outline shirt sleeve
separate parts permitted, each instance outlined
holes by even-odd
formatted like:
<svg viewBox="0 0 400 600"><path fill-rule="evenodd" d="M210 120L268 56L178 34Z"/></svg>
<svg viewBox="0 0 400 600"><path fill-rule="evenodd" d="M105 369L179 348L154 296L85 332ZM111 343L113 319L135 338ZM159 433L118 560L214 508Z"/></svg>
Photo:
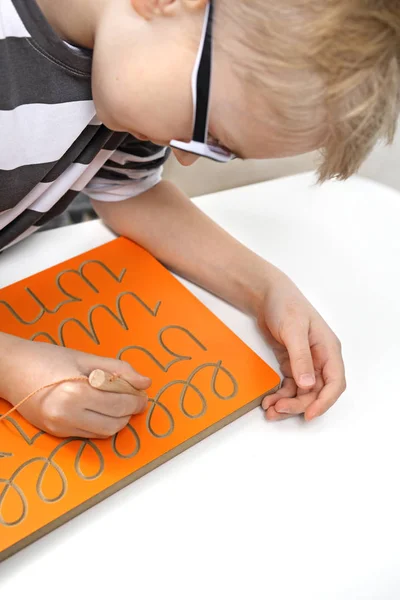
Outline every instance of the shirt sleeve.
<svg viewBox="0 0 400 600"><path fill-rule="evenodd" d="M170 149L166 147L161 147L148 142L139 141L131 136L127 137L82 191L91 198L98 201L111 202L119 202L139 195L149 190L161 181L164 165L170 154Z"/></svg>

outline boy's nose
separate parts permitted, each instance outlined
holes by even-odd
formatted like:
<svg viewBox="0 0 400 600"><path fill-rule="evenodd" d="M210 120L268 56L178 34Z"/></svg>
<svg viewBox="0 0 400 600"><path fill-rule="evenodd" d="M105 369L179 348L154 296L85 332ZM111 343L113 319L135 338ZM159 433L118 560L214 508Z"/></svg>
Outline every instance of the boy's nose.
<svg viewBox="0 0 400 600"><path fill-rule="evenodd" d="M198 156L184 151L173 148L172 150L176 158L181 165L186 166L190 166L194 164L199 158Z"/></svg>

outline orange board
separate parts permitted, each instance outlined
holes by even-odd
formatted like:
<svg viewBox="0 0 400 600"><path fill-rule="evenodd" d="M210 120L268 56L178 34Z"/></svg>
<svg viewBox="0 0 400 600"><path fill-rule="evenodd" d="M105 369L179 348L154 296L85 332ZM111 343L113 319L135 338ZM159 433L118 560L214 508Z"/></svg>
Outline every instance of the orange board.
<svg viewBox="0 0 400 600"><path fill-rule="evenodd" d="M94 354L126 360L140 372L152 378L148 413L133 418L127 428L109 440L58 439L37 430L16 413L0 423L0 561L161 464L258 405L263 397L279 385L279 376L268 366L146 251L128 240L120 238L0 291L0 322L2 331L29 339L61 345ZM0 398L0 416L8 410L9 404Z"/></svg>

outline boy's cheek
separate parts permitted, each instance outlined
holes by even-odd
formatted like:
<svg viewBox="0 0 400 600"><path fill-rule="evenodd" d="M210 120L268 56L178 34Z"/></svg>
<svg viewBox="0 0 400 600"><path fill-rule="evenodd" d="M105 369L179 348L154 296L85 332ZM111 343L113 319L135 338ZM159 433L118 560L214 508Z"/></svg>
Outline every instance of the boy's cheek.
<svg viewBox="0 0 400 600"><path fill-rule="evenodd" d="M92 75L92 94L97 116L100 121L112 130L114 123L111 123L108 107L109 102L107 102L107 98L102 89L105 87L104 75L99 77L96 76L96 70L97 69L93 68Z"/></svg>
<svg viewBox="0 0 400 600"><path fill-rule="evenodd" d="M110 87L102 76L99 81L93 76L92 87L92 93L98 119L109 129L115 131L126 131L126 127L123 126L123 107L118 99L116 94L107 91Z"/></svg>
<svg viewBox="0 0 400 600"><path fill-rule="evenodd" d="M112 68L108 61L104 61L101 56L95 54L93 62L92 75L92 94L98 118L108 128L115 131L127 131L126 127L129 120L127 116L132 110L133 98L131 95L129 103L129 88L126 84L125 79L124 72L117 68Z"/></svg>

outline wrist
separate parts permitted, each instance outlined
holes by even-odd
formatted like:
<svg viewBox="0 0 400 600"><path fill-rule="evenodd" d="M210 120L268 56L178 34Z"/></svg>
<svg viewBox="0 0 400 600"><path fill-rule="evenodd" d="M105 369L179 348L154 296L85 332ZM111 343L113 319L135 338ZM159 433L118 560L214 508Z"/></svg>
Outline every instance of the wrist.
<svg viewBox="0 0 400 600"><path fill-rule="evenodd" d="M242 300L240 308L245 312L258 320L260 314L263 310L266 298L271 290L276 284L283 274L280 270L270 263L257 255L253 255L251 260L242 268L242 272L239 278Z"/></svg>

